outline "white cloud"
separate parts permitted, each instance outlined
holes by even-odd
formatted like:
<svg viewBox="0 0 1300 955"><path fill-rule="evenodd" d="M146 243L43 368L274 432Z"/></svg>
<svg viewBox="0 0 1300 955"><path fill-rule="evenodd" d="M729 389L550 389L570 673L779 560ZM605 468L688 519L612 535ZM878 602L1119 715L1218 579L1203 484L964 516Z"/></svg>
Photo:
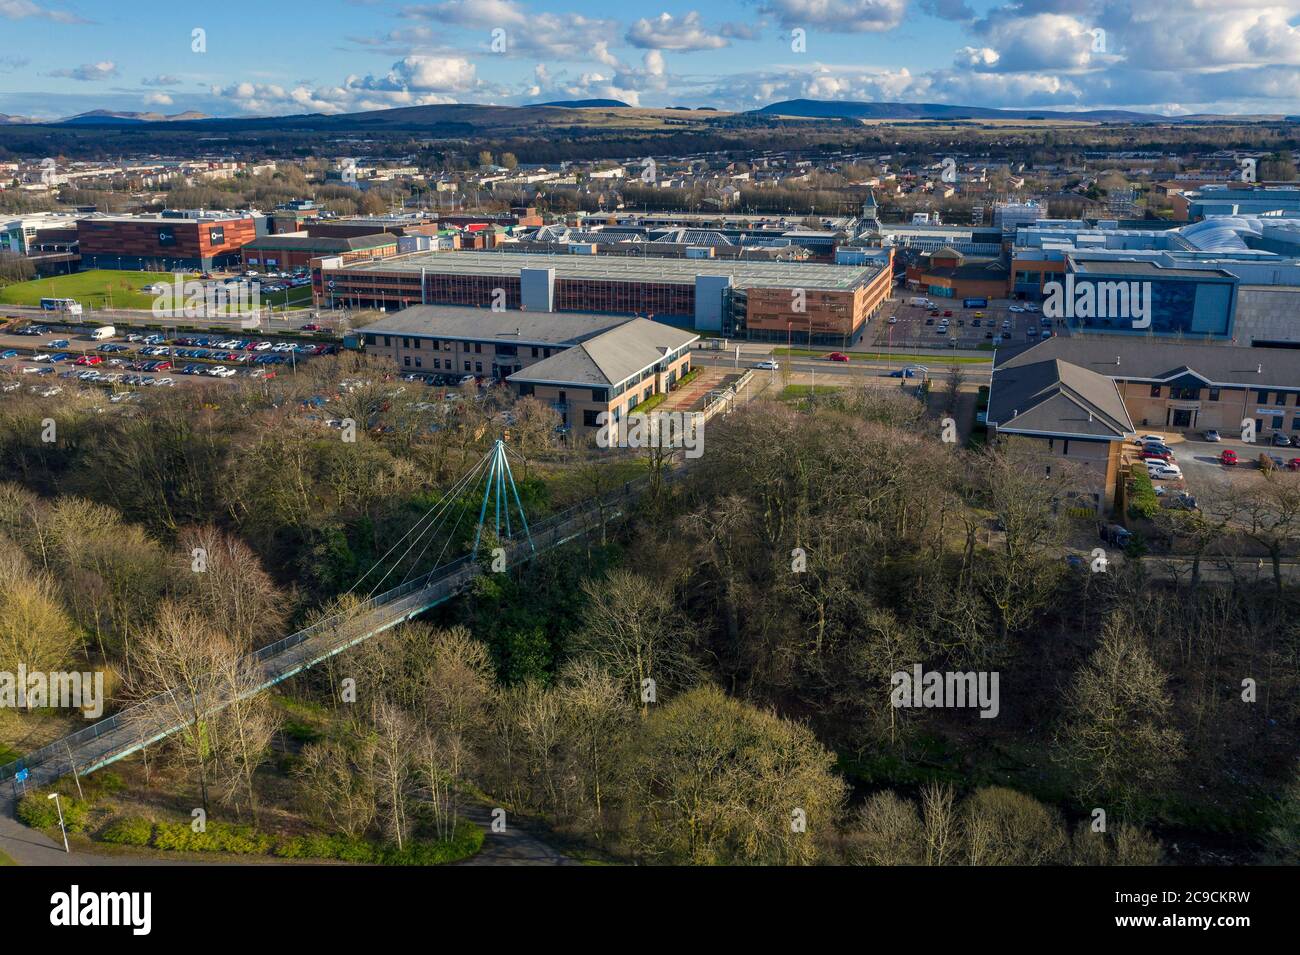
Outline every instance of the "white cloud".
<svg viewBox="0 0 1300 955"><path fill-rule="evenodd" d="M478 80L475 64L463 57L411 55L396 61L385 75L350 75L339 86L315 86L300 84L290 88L277 84L261 84L244 81L223 87L213 86L210 94L227 100L242 112L254 114L273 114L311 112L332 114L407 106L434 105L459 102L468 93L495 93Z"/></svg>
<svg viewBox="0 0 1300 955"><path fill-rule="evenodd" d="M478 32L480 37L475 46L486 51L491 50L495 30L504 30L505 56L547 57L551 59L575 62L592 59L594 49L606 47L617 39L619 27L618 20L593 18L574 13L533 12L514 0L442 0L436 3L405 7L402 16L412 19L433 21L470 32Z"/></svg>
<svg viewBox="0 0 1300 955"><path fill-rule="evenodd" d="M144 98L144 103L148 105L172 105L173 102L172 97L167 94L159 92L148 93Z"/></svg>
<svg viewBox="0 0 1300 955"><path fill-rule="evenodd" d="M638 48L677 51L694 51L720 49L729 45L729 40L718 32L710 32L703 24L699 13L692 10L678 19L666 12L653 19L643 18L632 24L625 37L628 43Z"/></svg>
<svg viewBox="0 0 1300 955"><path fill-rule="evenodd" d="M84 64L74 68L52 70L50 76L69 78L84 82L99 81L114 78L119 75L119 71L115 63L111 61L102 61L96 63Z"/></svg>
<svg viewBox="0 0 1300 955"><path fill-rule="evenodd" d="M907 0L760 0L760 10L776 17L784 28L819 28L836 32L882 32L894 29L901 24L907 9Z"/></svg>
<svg viewBox="0 0 1300 955"><path fill-rule="evenodd" d="M34 18L66 23L84 23L89 22L70 12L49 9L41 6L31 0L0 0L0 17L12 20L18 20Z"/></svg>

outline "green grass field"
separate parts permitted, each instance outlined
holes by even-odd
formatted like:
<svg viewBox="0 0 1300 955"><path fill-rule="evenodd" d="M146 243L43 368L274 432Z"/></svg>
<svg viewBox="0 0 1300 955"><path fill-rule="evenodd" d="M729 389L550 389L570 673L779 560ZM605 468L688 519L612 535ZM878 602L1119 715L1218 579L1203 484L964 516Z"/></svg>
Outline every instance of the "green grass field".
<svg viewBox="0 0 1300 955"><path fill-rule="evenodd" d="M170 283L174 281L173 273L107 270L91 270L69 275L46 278L10 285L0 289L0 304L37 306L42 298L72 298L85 308L151 309L154 297L144 290L145 286L157 283ZM310 306L312 292L310 285L262 296L262 306L276 308ZM180 273L185 278L195 279L195 273Z"/></svg>

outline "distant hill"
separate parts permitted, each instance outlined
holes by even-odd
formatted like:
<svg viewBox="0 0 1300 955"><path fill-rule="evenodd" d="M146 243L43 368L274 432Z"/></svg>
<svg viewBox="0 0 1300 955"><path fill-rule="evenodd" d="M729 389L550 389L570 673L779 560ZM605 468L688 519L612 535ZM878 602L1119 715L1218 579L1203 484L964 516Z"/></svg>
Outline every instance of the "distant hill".
<svg viewBox="0 0 1300 955"><path fill-rule="evenodd" d="M554 101L530 105L545 107L579 108L594 108L598 107L611 108L632 108L629 103L613 99L582 99L584 100Z"/></svg>
<svg viewBox="0 0 1300 955"><path fill-rule="evenodd" d="M1169 122L1171 117L1123 110L1066 111L1042 109L1008 109L928 103L830 101L799 99L770 104L752 112L764 115L778 115L798 117L897 120L1061 119L1100 122Z"/></svg>
<svg viewBox="0 0 1300 955"><path fill-rule="evenodd" d="M141 123L191 121L210 119L209 115L195 111L189 111L170 115L154 112L113 111L99 109L80 114L57 121L62 125L111 125Z"/></svg>
<svg viewBox="0 0 1300 955"><path fill-rule="evenodd" d="M0 113L0 125L10 125L29 124L33 122L33 118L19 115L13 115Z"/></svg>

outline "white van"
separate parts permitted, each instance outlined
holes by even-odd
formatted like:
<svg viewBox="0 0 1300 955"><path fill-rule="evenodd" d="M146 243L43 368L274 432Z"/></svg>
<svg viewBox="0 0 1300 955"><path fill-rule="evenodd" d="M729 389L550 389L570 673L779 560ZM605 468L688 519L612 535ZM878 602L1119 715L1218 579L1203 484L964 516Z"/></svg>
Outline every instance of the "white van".
<svg viewBox="0 0 1300 955"><path fill-rule="evenodd" d="M90 336L93 340L100 341L110 339L116 335L115 326L107 325L95 328L91 331Z"/></svg>
<svg viewBox="0 0 1300 955"><path fill-rule="evenodd" d="M923 297L913 297L909 299L909 304L916 307L930 308L931 304L929 300Z"/></svg>

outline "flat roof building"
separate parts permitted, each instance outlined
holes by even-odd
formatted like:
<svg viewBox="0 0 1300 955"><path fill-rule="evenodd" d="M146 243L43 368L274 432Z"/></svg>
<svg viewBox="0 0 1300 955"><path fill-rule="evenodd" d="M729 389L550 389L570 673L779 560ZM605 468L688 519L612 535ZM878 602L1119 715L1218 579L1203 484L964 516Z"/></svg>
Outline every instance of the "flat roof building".
<svg viewBox="0 0 1300 955"><path fill-rule="evenodd" d="M388 308L419 304L452 304L538 311L574 311L644 316L733 337L846 346L859 340L866 323L892 292L890 264L833 265L784 262L648 257L609 257L479 252L416 252L377 262L351 265L323 259L315 277L320 304Z"/></svg>

